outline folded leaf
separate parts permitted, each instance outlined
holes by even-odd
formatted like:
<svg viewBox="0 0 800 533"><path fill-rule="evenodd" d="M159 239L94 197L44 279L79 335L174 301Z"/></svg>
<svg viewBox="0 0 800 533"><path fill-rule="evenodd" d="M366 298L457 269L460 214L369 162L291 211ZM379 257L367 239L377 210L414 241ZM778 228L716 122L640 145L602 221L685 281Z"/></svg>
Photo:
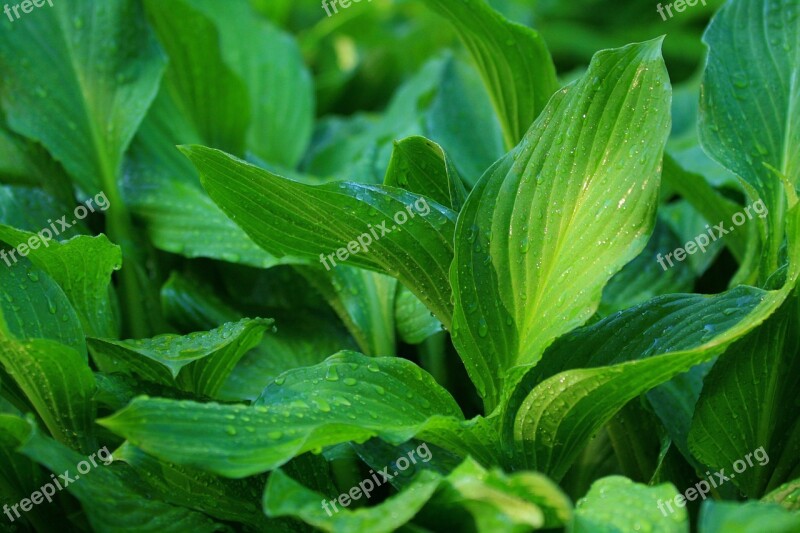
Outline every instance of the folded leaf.
<svg viewBox="0 0 800 533"><path fill-rule="evenodd" d="M467 195L465 188L453 164L440 146L424 137L414 136L395 142L391 160L384 181L384 185L402 188L427 197L457 212L461 209Z"/></svg>
<svg viewBox="0 0 800 533"><path fill-rule="evenodd" d="M178 378L182 386L202 396L214 397L225 382L239 360L251 349L259 343L265 330L275 322L270 319L243 319L237 322L227 323L211 331L194 333L184 336L167 334L148 339L119 341L111 339L89 338L89 346L94 356L121 370L139 374L157 382L170 383L170 378Z"/></svg>

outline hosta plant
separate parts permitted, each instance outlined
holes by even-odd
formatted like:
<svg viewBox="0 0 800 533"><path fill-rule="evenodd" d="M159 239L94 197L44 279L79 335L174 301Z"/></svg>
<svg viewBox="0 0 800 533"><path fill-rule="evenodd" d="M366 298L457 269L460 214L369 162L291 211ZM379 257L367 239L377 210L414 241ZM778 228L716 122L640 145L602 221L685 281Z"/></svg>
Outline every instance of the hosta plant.
<svg viewBox="0 0 800 533"><path fill-rule="evenodd" d="M537 14L512 1L410 0L397 5L355 4L333 16L285 1L140 0L71 0L4 22L0 36L0 259L0 495L8 530L171 531L703 531L800 531L799 304L800 228L797 188L800 177L800 5L794 0L730 0L714 15L702 38L709 52L700 76L673 85L662 52L664 36L596 52L580 71L560 72L541 34L496 12ZM404 80L379 113L334 114L376 102L363 88L386 74L379 58L398 58L376 43L380 37L408 50L395 75ZM387 30L405 16L417 42ZM293 36L292 23L321 16L326 19Z"/></svg>

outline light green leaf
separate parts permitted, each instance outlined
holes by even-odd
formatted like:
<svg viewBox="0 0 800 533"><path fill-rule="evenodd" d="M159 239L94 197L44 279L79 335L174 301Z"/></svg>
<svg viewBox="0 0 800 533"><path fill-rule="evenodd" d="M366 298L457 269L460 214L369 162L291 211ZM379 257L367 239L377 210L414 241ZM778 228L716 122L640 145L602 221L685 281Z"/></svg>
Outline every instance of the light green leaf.
<svg viewBox="0 0 800 533"><path fill-rule="evenodd" d="M13 130L39 142L61 163L86 193L105 189L108 194L121 164L123 155L157 91L165 61L154 37L146 25L139 4L132 0L112 0L103 2L77 0L57 3L16 24L4 20L0 34L0 64L4 73L0 93L9 124Z"/></svg>
<svg viewBox="0 0 800 533"><path fill-rule="evenodd" d="M704 37L710 51L702 85L699 128L702 145L713 158L744 180L752 201L764 200L770 216L760 220L764 248L761 277L763 280L778 267L778 254L784 231L786 208L780 174L796 188L800 182L800 153L795 148L800 142L800 27L796 22L800 7L794 0L735 0L727 3L715 16Z"/></svg>
<svg viewBox="0 0 800 533"><path fill-rule="evenodd" d="M210 196L256 243L269 252L279 256L290 255L308 259L333 269L338 265L335 253L360 237L367 243L365 235L372 241L367 251L359 248L360 253L350 254L347 264L389 274L402 282L428 305L446 327L450 324L451 310L448 269L452 258L452 239L455 216L452 211L420 196L397 189L340 182L319 186L311 186L287 180L215 150L198 146L181 148L200 171L203 184Z"/></svg>
<svg viewBox="0 0 800 533"><path fill-rule="evenodd" d="M669 513L662 502L671 502L678 492L674 486L670 484L651 486L640 484L620 476L611 476L596 481L587 495L577 502L573 522L568 530L572 533L612 533L635 530L657 531L661 533L689 533L688 515L685 507L675 507L675 513Z"/></svg>
<svg viewBox="0 0 800 533"><path fill-rule="evenodd" d="M49 340L15 341L0 331L0 364L24 393L55 439L71 447L86 452L96 449L96 442L93 429L96 412L93 396L95 389L94 376L88 365L87 358L68 346Z"/></svg>
<svg viewBox="0 0 800 533"><path fill-rule="evenodd" d="M458 221L452 279L456 300L452 338L488 410L496 407L506 372L515 365L535 363L552 340L587 321L597 309L605 283L643 249L653 228L663 147L669 131L670 86L660 51L660 40L597 53L587 73L577 82L557 93L518 147L490 169L472 191Z"/></svg>
<svg viewBox="0 0 800 533"><path fill-rule="evenodd" d="M800 466L797 448L800 443L800 425L794 405L800 383L800 360L797 356L800 345L798 337L798 301L793 297L763 325L732 346L726 356L717 362L706 377L693 419L688 441L691 452L699 461L715 470L723 468L732 476L731 482L737 485L743 494L751 498L759 497L796 477Z"/></svg>
<svg viewBox="0 0 800 533"><path fill-rule="evenodd" d="M266 388L254 406L208 404L144 398L137 398L127 408L99 422L147 453L173 463L199 468L230 477L242 477L277 468L296 456L308 451L320 451L323 447L350 441L362 442L375 436L392 443L402 443L416 436L462 456L474 454L493 463L499 446L483 419L466 422L453 398L427 374L411 362L397 358L370 358L359 354L342 352L315 366L290 371L280 376Z"/></svg>
<svg viewBox="0 0 800 533"><path fill-rule="evenodd" d="M106 236L101 234L95 237L79 236L62 243L54 240L48 242L47 246L40 244L37 249L32 249L27 257L36 266L42 270L59 285L71 303L81 322L84 331L87 335L112 337L117 335L119 330L119 321L115 295L111 286L111 274L121 268L121 252L119 247L111 243ZM4 225L0 225L0 240L14 246L29 242L35 234L18 230Z"/></svg>
<svg viewBox="0 0 800 533"><path fill-rule="evenodd" d="M776 503L791 511L796 511L800 510L800 477L790 482L785 483L768 494L763 497L760 501L767 503Z"/></svg>
<svg viewBox="0 0 800 533"><path fill-rule="evenodd" d="M119 341L112 339L89 338L88 343L93 355L120 370L136 373L160 383L169 383L175 377L181 386L202 396L215 397L237 363L247 352L259 343L266 329L274 324L272 319L243 319L237 322L228 323L210 331L193 333L185 336L167 334L148 339Z"/></svg>
<svg viewBox="0 0 800 533"><path fill-rule="evenodd" d="M510 22L482 0L467 2L460 0L424 0L425 4L451 23L469 51L487 87L502 127L507 147L514 146L523 136L557 88L555 67L543 39L532 29Z"/></svg>
<svg viewBox="0 0 800 533"><path fill-rule="evenodd" d="M706 500L702 506L698 523L698 533L748 533L754 531L768 531L772 533L793 533L800 530L800 515L796 512L790 512L777 505L752 501L742 503L736 502L718 502L711 500Z"/></svg>

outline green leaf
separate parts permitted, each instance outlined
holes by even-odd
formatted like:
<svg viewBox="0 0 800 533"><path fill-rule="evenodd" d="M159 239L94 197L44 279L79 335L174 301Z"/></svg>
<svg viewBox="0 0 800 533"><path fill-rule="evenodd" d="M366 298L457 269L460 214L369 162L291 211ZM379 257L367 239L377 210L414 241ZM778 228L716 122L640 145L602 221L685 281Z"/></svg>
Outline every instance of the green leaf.
<svg viewBox="0 0 800 533"><path fill-rule="evenodd" d="M69 347L49 340L15 341L0 331L0 364L24 393L55 439L71 447L87 452L96 449L96 441L94 435L94 422L96 411L93 396L95 389L94 376L88 365L87 358Z"/></svg>
<svg viewBox="0 0 800 533"><path fill-rule="evenodd" d="M693 455L704 464L716 470L723 468L732 476L731 481L748 497L757 498L796 477L800 466L797 450L800 439L800 425L794 405L800 381L800 360L797 356L800 343L798 336L798 301L790 298L767 322L731 347L728 355L717 362L706 377L695 412L689 436L689 447ZM735 435L735 438L720 438L721 435Z"/></svg>
<svg viewBox="0 0 800 533"><path fill-rule="evenodd" d="M790 482L785 483L768 494L763 497L760 501L767 503L776 503L791 511L796 511L800 510L800 477Z"/></svg>
<svg viewBox="0 0 800 533"><path fill-rule="evenodd" d="M250 115L248 91L244 83L224 62L219 47L219 35L212 20L185 0L172 0L168 2L146 0L144 4L152 24L170 59L164 78L165 86L183 114L206 143L240 155L244 154L246 130L250 122Z"/></svg>
<svg viewBox="0 0 800 533"><path fill-rule="evenodd" d="M660 51L660 40L597 53L585 76L556 95L517 148L491 168L472 191L458 221L452 279L456 299L453 340L488 410L496 406L506 371L516 365L535 363L552 340L587 321L597 309L605 282L643 249L653 228L663 147L669 131L670 86Z"/></svg>
<svg viewBox="0 0 800 533"><path fill-rule="evenodd" d="M404 442L415 436L461 455L473 454L492 462L498 443L491 440L491 431L481 419L466 423L455 401L424 372L411 362L397 358L370 358L359 354L342 352L317 365L284 373L266 388L254 406L207 404L143 398L137 398L127 408L99 422L147 453L174 463L203 469L229 477L242 477L277 468L296 456L309 451L320 451L323 447L350 441L362 442L375 436L392 443Z"/></svg>
<svg viewBox="0 0 800 533"><path fill-rule="evenodd" d="M25 257L20 262L9 268L0 267L0 312L11 335L19 339L50 339L70 347L85 357L87 352L84 335L80 321L67 297L57 283L42 270L31 264Z"/></svg>
<svg viewBox="0 0 800 533"><path fill-rule="evenodd" d="M412 136L394 143L394 147L383 185L402 188L427 197L446 207L458 212L466 199L467 193L453 164L442 148L434 142L419 136Z"/></svg>
<svg viewBox="0 0 800 533"><path fill-rule="evenodd" d="M62 243L54 240L48 241L46 246L40 242L37 249L31 249L27 257L32 263L43 271L59 285L71 303L81 322L84 331L87 335L112 337L117 335L119 330L117 305L111 282L112 273L121 268L121 252L119 247L111 243L106 236L102 234L96 237L79 236ZM0 224L0 240L16 247L31 240L36 235Z"/></svg>
<svg viewBox="0 0 800 533"><path fill-rule="evenodd" d="M88 342L90 349L95 356L124 370L140 374L157 382L168 383L174 378L184 387L202 396L215 397L236 364L247 352L259 343L264 333L275 322L270 319L243 319L237 322L227 323L211 331L194 333L184 336L167 334L148 339L119 341L112 339L89 338Z"/></svg>
<svg viewBox="0 0 800 533"><path fill-rule="evenodd" d="M691 291L694 285L694 276L692 270L686 265L676 263L674 267L665 269L660 265L659 260L664 261L664 256L684 244L666 222L659 217L652 235L645 248L637 257L611 278L603 290L603 298L598 309L599 313L604 316L637 305L662 294L679 293Z"/></svg>
<svg viewBox="0 0 800 533"><path fill-rule="evenodd" d="M785 284L780 290L766 291L742 286L717 296L677 295L661 297L565 335L554 344L536 367L524 377L509 402L504 420L504 436L512 428L517 453L522 453L521 465L538 469L559 480L592 436L618 411L633 398L695 365L709 361L726 350L731 344L757 328L779 308L794 289L800 274L800 242L797 237L800 226L800 205L789 212L789 263Z"/></svg>
<svg viewBox="0 0 800 533"><path fill-rule="evenodd" d="M279 469L270 475L264 494L263 501L264 512L271 517L297 517L323 531L341 533L356 531L369 531L377 533L394 531L413 519L414 515L423 507L439 485L439 477L429 471L418 476L407 489L372 507L353 510L338 506L337 502L330 502L324 496L305 487ZM364 484L364 491L375 484L370 480L368 485ZM372 495L362 492L358 499L364 497L368 498Z"/></svg>
<svg viewBox="0 0 800 533"><path fill-rule="evenodd" d="M791 513L777 505L751 501L742 503L732 502L718 502L711 500L706 500L702 506L698 523L698 533L745 533L753 531L768 531L772 533L792 533L800 530L800 514L795 512Z"/></svg>
<svg viewBox="0 0 800 533"><path fill-rule="evenodd" d="M764 200L770 216L760 221L765 249L761 275L764 279L778 267L778 251L781 244L785 222L786 208L780 175L796 187L800 182L800 155L792 148L800 144L800 115L797 111L800 101L800 28L795 22L800 6L790 0L736 0L727 3L715 16L704 37L704 41L710 49L702 86L699 128L702 145L711 156L746 182L752 200Z"/></svg>
<svg viewBox="0 0 800 533"><path fill-rule="evenodd" d="M420 196L397 189L347 183L335 183L319 186L311 186L287 180L215 150L198 146L181 148L199 170L203 184L211 197L262 248L278 256L291 255L325 263L333 269L338 263L329 256L360 237L367 243L365 235L373 242L367 246L368 251L349 255L348 264L388 274L398 279L426 303L446 327L451 323L451 308L448 270L452 257L452 239L455 216L452 211ZM407 221L401 226L397 225L403 218L397 213L402 213ZM320 220L329 222L320 226ZM383 235L384 227L390 231Z"/></svg>
<svg viewBox="0 0 800 533"><path fill-rule="evenodd" d="M519 405L514 424L514 438L520 452L524 454L521 465L542 470L557 479L561 478L582 448L599 428L633 398L699 363L710 360L761 323L781 304L788 291L766 292L751 288L741 287L716 296L684 295L663 296L566 335L554 344L520 386L517 394L527 394L522 404L512 398L509 404L509 415Z"/></svg>
<svg viewBox="0 0 800 533"><path fill-rule="evenodd" d="M121 465L114 465L109 459L110 453L105 446L94 454L96 467L92 465L86 457L42 435L32 425L29 435L21 442L20 453L45 466L54 473L65 473L74 481L68 482L62 478L64 488L79 500L93 530L98 531L121 532L134 530L145 532L181 532L186 531L209 532L221 529L203 514L170 505L150 497L135 472ZM86 475L75 474L83 461L91 467Z"/></svg>
<svg viewBox="0 0 800 533"><path fill-rule="evenodd" d="M395 319L399 337L408 344L419 344L432 335L442 331L442 324L432 316L430 312L419 299L404 286L400 286L395 300Z"/></svg>
<svg viewBox="0 0 800 533"><path fill-rule="evenodd" d="M487 87L502 127L507 147L515 145L523 136L557 88L555 67L543 39L532 29L510 22L492 8L483 0L474 0L468 3L460 0L423 0L426 5L449 21L468 49Z"/></svg>
<svg viewBox="0 0 800 533"><path fill-rule="evenodd" d="M4 73L0 93L9 124L13 130L39 142L61 163L85 192L105 191L118 171L123 155L157 91L165 61L154 37L146 26L139 4L132 0L116 0L98 3L90 0L57 3L16 24L4 22L0 38L0 64Z"/></svg>
<svg viewBox="0 0 800 533"><path fill-rule="evenodd" d="M264 482L264 478L256 477L245 480L229 480L201 471L167 463L158 460L126 442L114 452L114 459L126 463L132 467L163 501L202 512L220 520L241 523L264 529L270 524L257 504Z"/></svg>
<svg viewBox="0 0 800 533"><path fill-rule="evenodd" d="M249 94L252 122L247 133L247 147L256 156L270 163L292 168L296 166L309 144L314 120L314 86L311 74L305 65L298 46L293 37L258 16L248 5L247 0L233 0L223 4L214 0L191 0L191 4L204 12L216 25L219 32L222 55L226 63L245 84Z"/></svg>
<svg viewBox="0 0 800 533"><path fill-rule="evenodd" d="M722 221L730 221L734 214L741 210L741 206L727 199L706 182L703 176L684 170L670 155L665 155L664 160L663 178L665 185L670 186L685 199L708 221L712 223L718 223ZM747 233L734 231L725 236L724 242L736 259L741 263L745 256L747 244L746 239Z"/></svg>
<svg viewBox="0 0 800 533"><path fill-rule="evenodd" d="M474 186L488 167L506 152L501 127L495 114L492 104L480 77L473 67L458 59L448 57L445 61L435 96L424 114L423 134L440 144L453 161L454 168L458 168L461 175L470 186Z"/></svg>
<svg viewBox="0 0 800 533"><path fill-rule="evenodd" d="M675 507L675 513L660 510L659 504L663 506L662 501L671 502L678 492L672 484L664 484L656 486L648 486L634 482L622 476L613 476L600 479L593 484L588 494L577 503L574 516L574 520L569 529L570 533L615 533L623 531L638 530L658 531L660 533L689 533L688 517L685 507Z"/></svg>
<svg viewBox="0 0 800 533"><path fill-rule="evenodd" d="M431 471L422 472L403 490L377 505L353 510L337 506L322 495L308 489L278 470L271 475L264 494L264 511L272 516L295 516L324 531L335 532L360 531L393 531L412 520L433 531L440 531L446 522L458 530L472 530L480 532L527 530L563 526L571 515L571 503L549 479L535 472L519 472L508 475L498 470L487 471L471 458L467 459L446 477ZM362 497L370 487L364 482L358 487Z"/></svg>
<svg viewBox="0 0 800 533"><path fill-rule="evenodd" d="M327 272L320 267L297 267L313 287L319 291L334 310L356 340L361 351L368 355L390 356L395 354L395 322L394 315L397 281L387 276L357 268L342 266Z"/></svg>
<svg viewBox="0 0 800 533"><path fill-rule="evenodd" d="M166 90L162 88L132 144L125 171L128 178L123 183L122 193L125 201L134 213L146 221L149 238L158 249L192 258L205 257L266 268L279 263L276 259L259 248L235 223L225 216L202 189L196 171L174 146L188 142L200 142L200 136Z"/></svg>

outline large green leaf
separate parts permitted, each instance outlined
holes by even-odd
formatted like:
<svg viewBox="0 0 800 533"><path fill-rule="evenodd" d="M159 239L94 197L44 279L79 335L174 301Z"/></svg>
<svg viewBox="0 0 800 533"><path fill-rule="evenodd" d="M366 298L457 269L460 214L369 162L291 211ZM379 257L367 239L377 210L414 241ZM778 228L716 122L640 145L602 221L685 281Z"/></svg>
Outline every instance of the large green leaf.
<svg viewBox="0 0 800 533"><path fill-rule="evenodd" d="M675 507L675 513L668 513L662 501L671 502L678 493L674 486L668 484L653 486L642 485L620 476L611 476L596 481L587 495L577 503L573 522L568 530L572 533L615 533L623 531L657 531L661 533L689 533L688 517L685 507ZM659 505L665 510L661 512Z"/></svg>
<svg viewBox="0 0 800 533"><path fill-rule="evenodd" d="M122 157L156 93L165 62L154 37L145 24L139 3L132 0L112 0L105 2L77 0L57 3L18 23L2 22L3 30L0 34L0 68L3 72L3 82L0 86L3 106L12 129L41 143L67 170L87 194L104 189L114 205L118 198L112 196Z"/></svg>
<svg viewBox="0 0 800 533"><path fill-rule="evenodd" d="M88 365L87 358L69 347L50 340L16 341L0 331L0 364L25 394L55 439L71 447L88 453L97 448L93 429L96 410L93 398L95 387L94 376Z"/></svg>
<svg viewBox="0 0 800 533"><path fill-rule="evenodd" d="M279 256L290 255L301 257L334 268L338 263L326 256L361 238L369 250L349 255L348 264L388 274L400 280L433 311L446 327L452 321L448 270L452 257L452 239L455 216L452 211L423 197L397 189L340 182L319 186L311 186L285 179L213 149L194 146L181 148L200 171L202 183L211 197L256 243L269 252ZM403 218L397 214L402 213L407 222L398 225Z"/></svg>
<svg viewBox="0 0 800 533"><path fill-rule="evenodd" d="M423 0L425 4L451 22L472 56L487 87L502 126L507 147L515 145L523 136L557 88L555 67L543 39L532 29L510 22L492 8L483 0Z"/></svg>
<svg viewBox="0 0 800 533"><path fill-rule="evenodd" d="M800 458L797 452L800 441L800 425L794 405L800 383L800 340L798 336L798 302L794 298L787 301L782 308L763 325L732 346L728 355L717 362L706 377L689 434L689 446L694 456L704 464L716 470L723 468L744 494L751 498L760 497L784 483L797 477L800 472Z"/></svg>
<svg viewBox="0 0 800 533"><path fill-rule="evenodd" d="M579 81L557 93L517 148L491 168L472 191L458 221L452 279L456 299L453 339L488 410L497 404L505 372L513 366L537 361L546 347L557 337L583 323L596 311L605 282L643 249L653 228L663 147L669 130L670 86L660 51L660 40L597 53L588 71Z"/></svg>
<svg viewBox="0 0 800 533"><path fill-rule="evenodd" d="M778 267L778 254L783 234L786 208L780 175L796 188L800 182L800 153L795 148L800 142L800 41L800 26L796 23L800 7L794 0L735 0L727 3L714 18L704 37L710 51L701 91L700 136L703 146L710 155L746 182L752 201L763 200L769 211L769 217L760 220L765 249L762 261L762 280Z"/></svg>
<svg viewBox="0 0 800 533"><path fill-rule="evenodd" d="M167 334L148 339L119 341L112 339L89 338L89 346L94 356L107 362L112 368L135 373L162 383L171 383L170 378L178 378L178 382L185 388L203 396L215 397L240 359L251 349L259 343L266 329L274 324L272 319L244 319L237 322L227 323L211 331L194 333L184 336Z"/></svg>
<svg viewBox="0 0 800 533"><path fill-rule="evenodd" d="M54 240L48 242L46 246L40 242L37 248L29 250L28 259L36 266L42 270L59 285L71 303L87 335L115 337L120 329L115 295L111 286L111 274L121 268L121 253L119 247L111 243L104 234L96 237L79 236L62 243ZM0 240L15 246L30 242L35 234L0 225Z"/></svg>
<svg viewBox="0 0 800 533"><path fill-rule="evenodd" d="M498 452L484 421L463 422L463 416L453 398L434 382L433 378L409 361L397 358L370 358L359 354L342 352L317 365L284 373L268 386L253 406L208 404L144 398L138 398L123 410L99 422L149 454L177 464L196 467L230 477L243 477L279 467L294 457L308 451L318 451L327 446L350 441L362 442L376 436L393 443L401 443L415 436L462 455L472 454L492 462L492 456Z"/></svg>

